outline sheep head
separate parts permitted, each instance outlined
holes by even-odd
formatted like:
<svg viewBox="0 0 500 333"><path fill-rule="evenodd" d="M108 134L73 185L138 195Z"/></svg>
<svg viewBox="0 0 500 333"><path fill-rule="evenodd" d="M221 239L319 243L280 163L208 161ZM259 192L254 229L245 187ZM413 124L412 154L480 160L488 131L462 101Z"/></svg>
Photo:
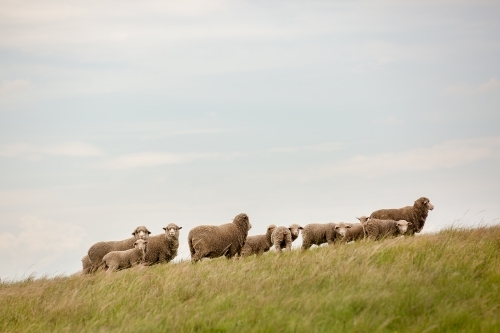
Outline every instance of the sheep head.
<svg viewBox="0 0 500 333"><path fill-rule="evenodd" d="M433 210L434 208L435 207L431 204L429 199L425 197L420 197L422 198L417 199L414 204L414 207L422 208L422 207L428 210Z"/></svg>
<svg viewBox="0 0 500 333"><path fill-rule="evenodd" d="M239 214L234 218L232 223L236 224L238 227L246 231L247 233L252 227L252 226L247 215L243 213Z"/></svg>
<svg viewBox="0 0 500 333"><path fill-rule="evenodd" d="M412 225L412 223L405 220L398 220L400 221L395 221L395 224L398 229L400 234L404 235L407 231L408 230L408 226Z"/></svg>
<svg viewBox="0 0 500 333"><path fill-rule="evenodd" d="M369 217L363 216L359 217L356 217L362 224L368 221Z"/></svg>
<svg viewBox="0 0 500 333"><path fill-rule="evenodd" d="M136 228L132 234L136 239L142 239L147 240L149 236L152 233L144 226L140 226Z"/></svg>
<svg viewBox="0 0 500 333"><path fill-rule="evenodd" d="M304 230L302 229L304 228L297 224L294 224L290 225L288 229L289 229L291 233L293 238L297 238L299 236L300 230Z"/></svg>
<svg viewBox="0 0 500 333"><path fill-rule="evenodd" d="M171 237L177 239L179 238L179 230L183 228L181 227L180 227L173 223L171 223L162 229L166 231L165 232L166 236Z"/></svg>
<svg viewBox="0 0 500 333"><path fill-rule="evenodd" d="M146 251L146 249L148 241L146 240L141 239L137 239L134 244L134 248L138 250L141 250Z"/></svg>
<svg viewBox="0 0 500 333"><path fill-rule="evenodd" d="M352 228L352 225L347 223L341 222L342 223L335 224L335 232L341 236L342 238L346 237L347 231L347 229Z"/></svg>

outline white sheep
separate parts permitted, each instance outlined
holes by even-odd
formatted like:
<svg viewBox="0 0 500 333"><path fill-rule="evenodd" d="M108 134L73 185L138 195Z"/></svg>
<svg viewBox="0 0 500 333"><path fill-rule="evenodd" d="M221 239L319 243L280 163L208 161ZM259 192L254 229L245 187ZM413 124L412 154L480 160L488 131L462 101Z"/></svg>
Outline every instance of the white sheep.
<svg viewBox="0 0 500 333"><path fill-rule="evenodd" d="M137 239L134 244L134 248L132 249L121 251L113 251L108 253L104 256L102 260L101 267L105 269L107 268L109 272L113 272L119 270L129 268L137 265L143 263L147 249L147 245L148 241L141 239Z"/></svg>

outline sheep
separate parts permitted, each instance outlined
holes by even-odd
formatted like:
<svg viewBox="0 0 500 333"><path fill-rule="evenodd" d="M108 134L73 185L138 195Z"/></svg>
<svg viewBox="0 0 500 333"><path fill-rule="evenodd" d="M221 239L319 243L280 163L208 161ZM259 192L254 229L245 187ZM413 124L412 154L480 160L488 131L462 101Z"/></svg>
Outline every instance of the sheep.
<svg viewBox="0 0 500 333"><path fill-rule="evenodd" d="M176 257L179 245L179 230L183 228L173 223L169 223L164 229L166 233L149 237L148 242L148 247L144 261L146 265L153 265L159 263L169 262Z"/></svg>
<svg viewBox="0 0 500 333"><path fill-rule="evenodd" d="M348 242L363 239L365 236L365 229L363 223L353 223L355 224L341 222L335 224L335 232L338 239L344 242ZM362 220L360 217L360 221Z"/></svg>
<svg viewBox="0 0 500 333"><path fill-rule="evenodd" d="M82 274L89 274L92 266L92 263L88 255L85 255L82 259Z"/></svg>
<svg viewBox="0 0 500 333"><path fill-rule="evenodd" d="M92 264L90 271L95 272L101 263L104 256L108 253L112 251L121 251L131 249L134 247L135 240L140 239L148 240L150 232L145 226L139 226L134 230L132 234L134 237L119 241L114 241L100 242L96 243L90 247L88 251L88 255Z"/></svg>
<svg viewBox="0 0 500 333"><path fill-rule="evenodd" d="M286 249L287 251L291 251L292 242L299 236L300 230L303 230L303 228L297 224L291 224L288 228L283 226L277 227L274 230L271 237L272 241L277 252L281 252L282 249Z"/></svg>
<svg viewBox="0 0 500 333"><path fill-rule="evenodd" d="M336 237L335 231L336 225L335 223L328 223L324 224L309 224L304 227L302 233L302 240L303 238L302 249L304 250L308 249L313 245L320 245L324 243L328 243L328 245L333 245L335 241Z"/></svg>
<svg viewBox="0 0 500 333"><path fill-rule="evenodd" d="M355 218L359 220L361 224L364 224L369 218L370 217L362 216L361 217L357 217Z"/></svg>
<svg viewBox="0 0 500 333"><path fill-rule="evenodd" d="M108 269L108 272L112 272L123 269L129 268L137 265L143 262L146 254L148 241L143 239L137 239L134 243L134 248L122 251L112 251L106 254L103 258L100 266L104 269Z"/></svg>
<svg viewBox="0 0 500 333"><path fill-rule="evenodd" d="M394 237L399 234L404 235L409 229L412 224L413 223L403 220L396 221L392 220L383 220L371 218L364 225L367 238L374 240L379 240L385 238Z"/></svg>
<svg viewBox="0 0 500 333"><path fill-rule="evenodd" d="M429 199L425 197L421 197L415 201L413 206L407 206L402 208L396 209L384 209L378 210L374 212L370 215L370 218L380 219L401 220L405 220L412 223L409 229L409 234L412 235L415 233L419 233L423 228L429 211L434 209L434 206L430 203Z"/></svg>
<svg viewBox="0 0 500 333"><path fill-rule="evenodd" d="M277 225L272 225L268 226L266 234L253 236L248 236L243 247L241 251L241 256L244 257L249 256L253 254L260 255L268 251L272 245L271 236L273 232Z"/></svg>
<svg viewBox="0 0 500 333"><path fill-rule="evenodd" d="M193 228L188 235L188 243L191 255L191 261L195 263L203 258L214 258L222 256L229 258L241 256L241 251L245 243L249 231L252 227L246 214L243 213L236 216L231 223L216 226L212 225L203 225Z"/></svg>

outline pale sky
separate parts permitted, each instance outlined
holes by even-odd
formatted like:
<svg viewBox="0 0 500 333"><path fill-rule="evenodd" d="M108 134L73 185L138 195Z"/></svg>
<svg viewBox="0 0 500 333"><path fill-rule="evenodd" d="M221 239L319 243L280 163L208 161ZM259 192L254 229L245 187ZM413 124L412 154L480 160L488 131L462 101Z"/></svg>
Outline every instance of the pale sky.
<svg viewBox="0 0 500 333"><path fill-rule="evenodd" d="M247 213L253 226L250 235L265 233L268 224L356 222L355 217L380 209L407 206L423 195L435 205L422 232L434 232L451 225L470 226L500 224L500 4L496 1L202 1L20 1L0 0L0 251L0 279L19 279L35 272L36 276L71 274L81 269L81 259L95 241L127 239L137 225L145 225L156 235L171 221L181 226L179 259L188 259L187 232L196 225L228 223L238 213Z"/></svg>

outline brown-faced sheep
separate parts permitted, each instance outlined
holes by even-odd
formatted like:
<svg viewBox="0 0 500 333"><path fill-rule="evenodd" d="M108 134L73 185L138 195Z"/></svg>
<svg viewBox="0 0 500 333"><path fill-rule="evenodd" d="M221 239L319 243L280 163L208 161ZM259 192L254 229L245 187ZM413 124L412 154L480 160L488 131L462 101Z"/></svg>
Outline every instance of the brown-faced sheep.
<svg viewBox="0 0 500 333"><path fill-rule="evenodd" d="M385 238L395 237L399 235L404 235L409 229L409 227L413 224L404 220L395 221L393 220L383 220L371 218L364 225L366 233L366 237L373 240L379 240Z"/></svg>
<svg viewBox="0 0 500 333"><path fill-rule="evenodd" d="M91 263L90 259L88 255L85 255L82 259L82 274L89 274L92 266L92 261Z"/></svg>
<svg viewBox="0 0 500 333"><path fill-rule="evenodd" d="M122 251L113 251L108 253L104 256L102 260L101 267L108 270L108 272L112 272L123 269L129 268L137 265L143 262L146 254L148 241L143 239L137 239L134 243L134 248Z"/></svg>
<svg viewBox="0 0 500 333"><path fill-rule="evenodd" d="M188 238L188 243L191 254L191 259L193 263L205 258L214 258L222 256L229 258L236 256L241 256L241 250L244 245L248 232L251 227L248 216L242 213L236 216L231 223L224 224L219 226L207 225L198 226L189 231Z"/></svg>
<svg viewBox="0 0 500 333"><path fill-rule="evenodd" d="M381 219L388 219L397 221L400 220L405 220L412 223L409 232L410 236L415 233L419 233L423 229L429 210L433 210L434 206L430 203L429 199L425 197L421 197L415 201L413 206L407 206L402 208L396 209L384 209L378 210L374 212L370 215L370 218Z"/></svg>
<svg viewBox="0 0 500 333"><path fill-rule="evenodd" d="M179 230L183 228L173 223L169 223L164 229L166 233L149 237L148 242L148 248L146 254L145 261L144 259L146 265L151 265L159 263L169 262L176 257L179 245Z"/></svg>
<svg viewBox="0 0 500 333"><path fill-rule="evenodd" d="M302 233L302 240L303 238L302 249L304 250L308 249L313 245L320 245L324 243L328 243L328 245L333 245L335 241L336 237L335 230L336 224L334 223L319 224L313 223L315 224L309 224L304 227Z"/></svg>
<svg viewBox="0 0 500 333"><path fill-rule="evenodd" d="M365 229L362 223L353 223L355 224L341 222L340 223L336 223L335 228L335 232L339 240L343 242L347 242L359 240L365 238Z"/></svg>
<svg viewBox="0 0 500 333"><path fill-rule="evenodd" d="M241 251L241 256L244 257L249 256L253 254L260 255L268 251L272 245L271 236L276 227L273 223L273 225L268 226L266 234L261 235L249 236L247 237L244 245Z"/></svg>
<svg viewBox="0 0 500 333"><path fill-rule="evenodd" d="M281 252L282 249L287 249L285 250L290 251L292 246L292 242L299 236L300 230L303 230L303 228L297 224L291 224L288 228L283 226L277 227L274 230L271 237L272 241L277 252Z"/></svg>
<svg viewBox="0 0 500 333"><path fill-rule="evenodd" d="M88 251L88 255L92 264L91 272L94 272L101 264L103 257L108 253L112 251L122 251L132 249L136 240L141 239L148 240L150 232L145 226L139 226L132 233L133 237L124 240L118 241L114 241L100 242L96 243L90 247Z"/></svg>

